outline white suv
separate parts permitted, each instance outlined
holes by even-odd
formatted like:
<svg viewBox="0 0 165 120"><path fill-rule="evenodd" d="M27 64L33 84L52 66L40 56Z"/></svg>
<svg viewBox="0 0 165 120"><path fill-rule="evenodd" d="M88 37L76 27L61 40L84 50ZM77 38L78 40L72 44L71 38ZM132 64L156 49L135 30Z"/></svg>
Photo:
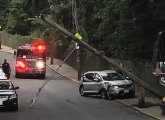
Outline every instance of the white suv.
<svg viewBox="0 0 165 120"><path fill-rule="evenodd" d="M102 95L100 96L104 99L115 99L115 97L119 96L128 95L130 97L134 97L135 93L135 90L133 82L130 80L125 79L122 75L113 70L106 70L102 71L91 71L84 73L84 74L81 78L80 82L79 91L81 95L81 96L90 95Z"/></svg>

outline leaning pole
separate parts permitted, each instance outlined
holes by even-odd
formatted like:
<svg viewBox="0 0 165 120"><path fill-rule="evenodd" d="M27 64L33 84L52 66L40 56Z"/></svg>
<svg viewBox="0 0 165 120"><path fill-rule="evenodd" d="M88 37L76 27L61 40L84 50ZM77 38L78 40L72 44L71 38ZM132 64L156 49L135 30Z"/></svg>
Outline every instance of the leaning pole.
<svg viewBox="0 0 165 120"><path fill-rule="evenodd" d="M102 54L101 52L94 48L90 46L90 45L74 36L73 34L68 31L64 28L59 25L50 19L46 16L45 15L41 15L41 19L52 27L58 30L68 37L76 42L81 46L82 46L87 49L91 52L96 55L100 58L104 60L110 64L113 68L119 71L120 71L129 77L135 82L151 93L160 99L162 99L164 96L160 94L160 92L159 91L155 89L151 86L146 83L141 79L136 76L128 71L122 67L120 66L109 58Z"/></svg>

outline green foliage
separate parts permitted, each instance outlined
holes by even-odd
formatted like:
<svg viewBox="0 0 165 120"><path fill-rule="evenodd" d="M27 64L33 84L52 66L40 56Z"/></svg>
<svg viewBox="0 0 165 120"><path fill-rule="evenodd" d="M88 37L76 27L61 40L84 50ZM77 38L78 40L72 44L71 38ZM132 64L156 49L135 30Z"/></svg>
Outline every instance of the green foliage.
<svg viewBox="0 0 165 120"><path fill-rule="evenodd" d="M48 0L22 0L24 1L23 4L23 10L27 13L32 16L39 16L40 13L45 12L43 13L47 12L47 11L49 7Z"/></svg>
<svg viewBox="0 0 165 120"><path fill-rule="evenodd" d="M8 5L8 0L0 0L0 9L1 11L5 9L6 9L6 8Z"/></svg>
<svg viewBox="0 0 165 120"><path fill-rule="evenodd" d="M29 34L30 26L29 27L30 23L28 22L23 21L28 17L28 15L22 11L22 4L23 0L10 0L10 4L8 5L9 7L7 9L6 14L7 12L6 17L7 19L5 20L6 24L6 25L5 29L10 33L14 34L27 35Z"/></svg>
<svg viewBox="0 0 165 120"><path fill-rule="evenodd" d="M159 26L156 26L158 23L155 11L159 6L160 3L163 7L162 0L159 3L152 0L142 0L144 1L138 0L104 0L100 1L94 0L93 1L81 0L79 13L80 17L81 24L87 35L89 40L89 44L90 44L97 48L97 49L105 51L105 54L110 57L124 59L144 59L151 60L152 58L153 48L154 42L156 39L157 33L160 29Z"/></svg>
<svg viewBox="0 0 165 120"><path fill-rule="evenodd" d="M155 41L157 37L157 33L165 29L165 0L83 0L79 1L77 0L77 9L78 21L80 24L81 31L83 38L87 39L88 43L94 47L105 52L108 57L123 59L139 60L140 59L151 60L153 52L153 46ZM37 16L41 13L45 14L67 29L73 32L74 30L74 22L72 10L73 4L71 0L54 0L50 3L51 0L10 0L8 5L4 0L0 0L0 6L15 6L7 9L6 11L1 12L2 18L0 18L0 21L3 21L3 25L7 31L14 34L29 35L48 37L51 35L52 30L42 21ZM57 32L57 42L61 45L67 45L69 44L68 40L64 36ZM5 13L7 13L5 17Z"/></svg>
<svg viewBox="0 0 165 120"><path fill-rule="evenodd" d="M73 25L72 24L73 21L71 7L72 9L72 4L70 0L66 0L66 1L60 3L56 5L56 8L54 12L55 12L57 20L56 18L56 21L60 24L61 24L67 29L73 30L72 29Z"/></svg>
<svg viewBox="0 0 165 120"><path fill-rule="evenodd" d="M7 19L2 23L5 23L6 21L5 30L12 34L17 34L24 35L22 36L33 34L34 36L35 32L37 36L39 35L43 35L44 32L46 27L45 26L46 26L43 21L39 18L37 16L42 10L46 9L47 4L46 3L45 4L46 0L41 2L37 0L31 0L33 1L25 0L10 0L9 7L7 9L6 13L7 13L6 17ZM43 25L40 24L44 24L44 27ZM39 11L36 11L37 10Z"/></svg>

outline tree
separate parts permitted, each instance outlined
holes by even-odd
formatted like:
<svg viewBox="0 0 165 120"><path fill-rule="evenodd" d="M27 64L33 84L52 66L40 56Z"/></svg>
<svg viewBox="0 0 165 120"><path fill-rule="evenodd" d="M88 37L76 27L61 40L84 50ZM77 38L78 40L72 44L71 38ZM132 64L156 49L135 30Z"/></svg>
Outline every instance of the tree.
<svg viewBox="0 0 165 120"><path fill-rule="evenodd" d="M151 60L153 51L153 46L158 32L164 29L165 27L164 23L165 19L165 6L163 0L119 0L104 0L100 1L96 0L91 0L89 1L85 0L77 1L78 9L78 21L80 21L80 27L83 35L85 39L87 39L89 44L95 47L100 50L104 51L106 56L110 57L122 59L141 60ZM3 23L6 28L10 33L14 34L18 34L25 35L32 34L37 32L43 34L44 33L48 33L47 35L51 33L51 30L45 29L47 27L38 27L44 23L38 22L38 17L41 12L49 16L56 16L56 22L60 24L66 28L72 31L73 29L73 22L71 9L72 7L72 1L68 0L10 0L6 2L8 0L1 0L0 3L1 6L11 6L3 14L7 13L5 17L3 17ZM57 41L65 38L60 37ZM53 5L55 6L53 10Z"/></svg>
<svg viewBox="0 0 165 120"><path fill-rule="evenodd" d="M0 10L2 10L6 9L6 8L8 5L8 0L1 0L0 3Z"/></svg>
<svg viewBox="0 0 165 120"><path fill-rule="evenodd" d="M110 57L122 59L128 59L137 60L135 59L151 60L153 51L153 45L157 35L158 30L159 32L158 20L156 15L155 10L159 11L159 5L164 5L162 0L158 2L151 0L126 0L124 1L116 0L90 1L82 0L80 4L79 14L79 18L81 22L81 27L87 36L90 44L99 49L105 51L105 54ZM161 11L164 8L162 7Z"/></svg>

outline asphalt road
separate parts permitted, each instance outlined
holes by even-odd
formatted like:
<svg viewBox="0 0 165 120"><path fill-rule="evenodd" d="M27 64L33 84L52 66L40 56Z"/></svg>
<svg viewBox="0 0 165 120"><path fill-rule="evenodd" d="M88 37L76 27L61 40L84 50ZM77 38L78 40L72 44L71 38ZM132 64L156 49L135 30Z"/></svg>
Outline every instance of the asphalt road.
<svg viewBox="0 0 165 120"><path fill-rule="evenodd" d="M15 59L14 59L12 54L11 54L0 52L0 64L2 64L4 59L6 58L10 64L12 69L12 73L11 78L15 86L19 86L20 88L17 92L19 96L19 110L17 111L7 111L1 110L0 113L0 120L131 120L129 119L138 120L153 120L153 119L145 115L140 113L137 111L117 102L118 101L103 100L100 98L95 96L91 97L82 97L79 95L78 88L79 87L78 83L74 82L63 77L55 73L49 68L47 66L47 71L46 78L45 80L33 79L16 79L14 76L15 71L14 70ZM54 74L53 78L51 78L47 85L43 88L36 101L32 108L29 108L31 101L35 96L37 94L38 90L52 74Z"/></svg>

